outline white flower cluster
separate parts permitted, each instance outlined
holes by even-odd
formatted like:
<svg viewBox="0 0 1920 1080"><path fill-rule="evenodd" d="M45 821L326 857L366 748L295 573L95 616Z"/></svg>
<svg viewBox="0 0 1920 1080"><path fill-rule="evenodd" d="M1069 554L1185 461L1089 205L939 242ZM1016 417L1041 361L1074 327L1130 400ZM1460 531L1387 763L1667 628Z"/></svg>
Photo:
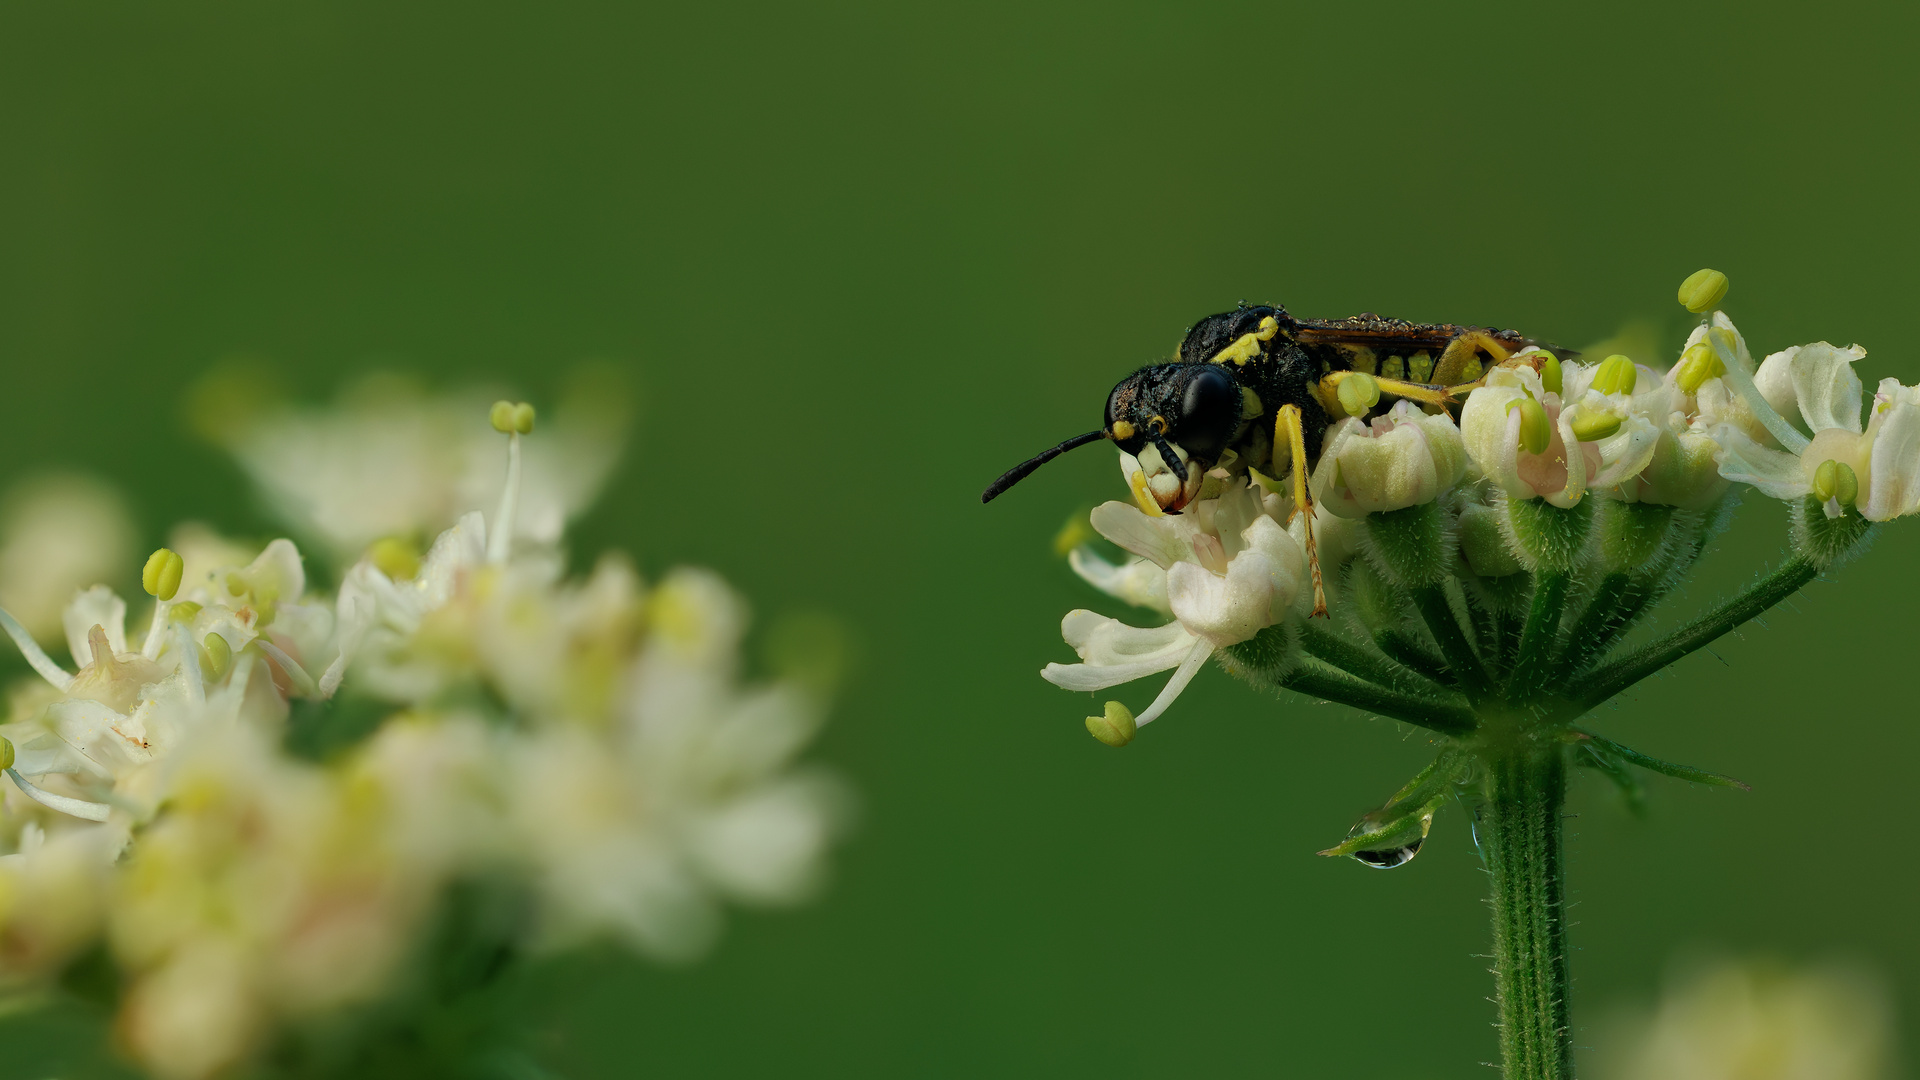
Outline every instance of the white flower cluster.
<svg viewBox="0 0 1920 1080"><path fill-rule="evenodd" d="M1403 400L1367 419L1378 394L1357 396L1366 407L1329 425L1309 482L1318 561L1333 591L1341 565L1371 550L1365 522L1380 515L1435 502L1446 511L1445 543L1458 544L1460 563L1486 580L1520 572L1531 557L1493 522L1496 508L1535 500L1565 510L1592 498L1701 511L1719 504L1736 482L1798 505L1811 496L1831 519L1851 513L1874 523L1920 511L1920 389L1884 380L1862 419L1862 386L1851 366L1866 353L1821 342L1775 352L1756 366L1740 333L1717 307L1726 279L1707 271L1684 286L1682 302L1705 317L1669 370L1617 355L1584 364L1532 347L1494 367L1466 393L1457 425L1447 410ZM1191 477L1198 496L1183 515L1166 516L1149 500L1105 503L1091 513L1092 529L1131 556L1117 565L1083 544L1069 556L1074 571L1102 592L1172 618L1162 625L1140 628L1081 609L1068 614L1061 629L1082 662L1046 665L1042 676L1063 688L1092 692L1173 668L1178 673L1138 718L1117 702L1087 724L1096 737L1117 746L1165 711L1212 654L1309 617L1309 539L1286 486L1245 467Z"/></svg>
<svg viewBox="0 0 1920 1080"><path fill-rule="evenodd" d="M818 882L842 803L832 779L795 763L823 716L817 695L792 682L742 685L738 656L747 614L741 599L709 571L675 570L649 589L622 559L605 558L585 580L567 580L556 547L559 505L584 501L604 469L607 447L555 439L543 470L565 475L572 450L584 452L590 481L557 500L535 482L521 501L521 437L532 429L532 409L499 404L491 442L462 452L510 462L498 513L465 512L418 556L403 536L469 496L442 490L404 521L368 508L409 506L429 475L448 483L472 463L427 439L431 467L388 438L383 466L345 467L371 422L362 408L251 432L246 465L281 497L312 508L299 523L340 546L371 544L331 597L312 589L296 545L281 538L254 552L201 529L186 529L148 562L142 583L156 600L145 635L129 638L126 602L102 585L73 595L63 618L74 671L59 665L10 614L0 617L41 678L12 693L0 755L9 759L0 842L0 979L20 987L48 977L102 938L126 977L118 1025L126 1049L162 1077L208 1077L267 1048L277 1028L380 997L405 971L451 885L481 879L515 881L535 898L522 946L540 950L610 936L656 957L690 957L714 939L721 900L775 904L803 898ZM329 722L322 703L341 690L393 713L368 736L316 764L284 749L301 725ZM390 430L438 431L447 406L429 400L411 420L395 408L373 410ZM554 529L515 545L516 505L552 508Z"/></svg>

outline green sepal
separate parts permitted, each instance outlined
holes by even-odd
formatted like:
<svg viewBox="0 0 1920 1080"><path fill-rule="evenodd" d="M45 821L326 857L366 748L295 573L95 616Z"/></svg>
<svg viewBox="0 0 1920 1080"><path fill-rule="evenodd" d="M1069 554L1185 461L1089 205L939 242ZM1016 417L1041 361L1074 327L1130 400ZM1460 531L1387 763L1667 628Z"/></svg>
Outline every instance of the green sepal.
<svg viewBox="0 0 1920 1080"><path fill-rule="evenodd" d="M1589 536L1594 499L1583 499L1570 508L1559 508L1540 498L1521 500L1506 498L1505 524L1517 552L1536 572L1543 570L1570 572L1578 568Z"/></svg>
<svg viewBox="0 0 1920 1080"><path fill-rule="evenodd" d="M1651 757L1620 744L1583 730L1575 729L1569 733L1569 741L1594 748L1624 763L1676 778L1706 785L1751 790L1750 786L1731 777Z"/></svg>
<svg viewBox="0 0 1920 1080"><path fill-rule="evenodd" d="M1226 648L1219 655L1220 663L1231 675L1261 685L1278 688L1300 664L1301 656L1297 633L1291 625L1283 622L1263 628L1254 637Z"/></svg>
<svg viewBox="0 0 1920 1080"><path fill-rule="evenodd" d="M1437 503L1422 503L1396 510L1369 514L1365 520L1369 551L1381 571L1389 578L1409 588L1439 583L1450 575L1453 545L1445 515Z"/></svg>
<svg viewBox="0 0 1920 1080"><path fill-rule="evenodd" d="M1791 539L1796 552L1822 570L1828 569L1861 552L1875 527L1851 507L1838 517L1829 519L1822 503L1813 496L1809 495L1791 504Z"/></svg>
<svg viewBox="0 0 1920 1080"><path fill-rule="evenodd" d="M1416 846L1423 841L1429 832L1433 815L1453 793L1467 764L1467 758L1457 750L1446 750L1397 792L1384 806L1361 817L1350 830L1347 838L1339 844L1317 853L1329 857L1354 856L1361 853Z"/></svg>
<svg viewBox="0 0 1920 1080"><path fill-rule="evenodd" d="M1593 530L1602 564L1608 573L1624 573L1654 564L1664 553L1669 532L1678 509L1668 505L1605 500L1601 508L1595 512Z"/></svg>

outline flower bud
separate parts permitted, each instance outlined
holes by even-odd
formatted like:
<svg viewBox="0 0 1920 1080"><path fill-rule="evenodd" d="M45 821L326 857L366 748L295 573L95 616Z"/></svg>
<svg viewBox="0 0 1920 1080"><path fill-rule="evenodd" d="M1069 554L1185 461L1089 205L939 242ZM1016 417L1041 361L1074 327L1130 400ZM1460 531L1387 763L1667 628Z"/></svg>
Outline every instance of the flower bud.
<svg viewBox="0 0 1920 1080"><path fill-rule="evenodd" d="M1337 397L1346 414L1358 418L1363 417L1379 402L1380 392L1378 383L1372 376L1362 372L1347 373L1337 384Z"/></svg>
<svg viewBox="0 0 1920 1080"><path fill-rule="evenodd" d="M149 558L142 571L142 584L145 591L163 601L171 600L177 593L182 579L185 564L181 555L165 547L156 550Z"/></svg>
<svg viewBox="0 0 1920 1080"><path fill-rule="evenodd" d="M1685 393L1693 394L1708 380L1726 375L1726 368L1710 343L1702 341L1687 349L1672 371L1673 382Z"/></svg>
<svg viewBox="0 0 1920 1080"><path fill-rule="evenodd" d="M1605 412L1583 410L1582 414L1571 422L1570 426L1576 440L1580 442L1595 442L1612 435L1619 430L1623 422L1619 416Z"/></svg>
<svg viewBox="0 0 1920 1080"><path fill-rule="evenodd" d="M1632 394L1637 386L1637 369L1632 360L1624 355L1615 354L1609 357L1600 364L1593 378L1591 389L1603 394Z"/></svg>
<svg viewBox="0 0 1920 1080"><path fill-rule="evenodd" d="M1105 703L1104 715L1086 717L1086 728L1095 738L1109 746L1120 747L1127 745L1133 738L1137 730L1135 719L1131 711L1118 701L1109 701Z"/></svg>
<svg viewBox="0 0 1920 1080"><path fill-rule="evenodd" d="M1546 392L1557 394L1561 393L1563 388L1563 372L1561 362L1557 356L1551 353L1546 353L1542 360L1539 372L1542 385Z"/></svg>
<svg viewBox="0 0 1920 1080"><path fill-rule="evenodd" d="M1816 469L1812 481L1812 493L1823 503L1836 500L1842 508L1854 505L1860 492L1856 473L1848 464L1832 459L1824 460Z"/></svg>
<svg viewBox="0 0 1920 1080"><path fill-rule="evenodd" d="M1688 310L1696 314L1703 314L1717 307L1724 298L1729 288L1729 280L1723 273L1710 269L1701 269L1688 276L1679 287L1678 300Z"/></svg>
<svg viewBox="0 0 1920 1080"><path fill-rule="evenodd" d="M15 749L11 741L4 737L0 737L0 769L12 768L16 759Z"/></svg>
<svg viewBox="0 0 1920 1080"><path fill-rule="evenodd" d="M1545 452L1552 440L1552 429L1544 407L1530 396L1510 400L1507 406L1508 413L1518 408L1521 413L1519 448L1528 453L1537 455Z"/></svg>

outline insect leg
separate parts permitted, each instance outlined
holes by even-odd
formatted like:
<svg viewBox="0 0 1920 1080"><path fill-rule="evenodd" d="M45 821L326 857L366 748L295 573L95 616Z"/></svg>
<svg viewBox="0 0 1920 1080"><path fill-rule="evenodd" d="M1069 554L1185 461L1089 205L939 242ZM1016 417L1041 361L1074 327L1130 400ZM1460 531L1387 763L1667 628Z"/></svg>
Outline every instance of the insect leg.
<svg viewBox="0 0 1920 1080"><path fill-rule="evenodd" d="M1373 376L1367 376L1373 379L1382 393L1428 404L1443 405L1456 403L1448 387ZM1336 417L1349 415L1338 399L1338 385L1344 380L1361 373L1349 371L1338 371L1326 375L1315 388L1316 395L1330 414Z"/></svg>
<svg viewBox="0 0 1920 1080"><path fill-rule="evenodd" d="M1487 366L1496 366L1509 358L1511 352L1505 345L1482 330L1470 330L1453 338L1436 363L1432 375L1433 382L1443 385L1465 384L1477 382ZM1492 360L1492 365L1483 365L1477 355L1484 351Z"/></svg>
<svg viewBox="0 0 1920 1080"><path fill-rule="evenodd" d="M1313 508L1307 483L1308 465L1301 411L1297 405L1287 404L1278 409L1276 418L1275 447L1281 446L1283 438L1291 453L1294 514L1306 513L1305 545L1314 597L1314 606L1310 617L1328 617L1313 527Z"/></svg>

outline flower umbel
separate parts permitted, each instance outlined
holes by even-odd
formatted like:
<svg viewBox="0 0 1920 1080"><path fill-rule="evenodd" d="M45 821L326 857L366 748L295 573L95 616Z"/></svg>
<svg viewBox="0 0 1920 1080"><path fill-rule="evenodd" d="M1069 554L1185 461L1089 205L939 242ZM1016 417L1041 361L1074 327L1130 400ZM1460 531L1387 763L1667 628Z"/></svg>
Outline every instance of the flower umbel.
<svg viewBox="0 0 1920 1080"><path fill-rule="evenodd" d="M158 1077L201 1078L252 1068L286 1053L289 1034L366 1009L416 1007L429 932L477 889L515 917L468 930L472 955L516 956L608 938L653 956L690 959L716 939L724 903L787 904L811 896L845 815L839 784L799 760L825 713L813 680L743 681L738 660L747 607L715 574L682 568L649 587L622 557L607 555L584 580L566 576L558 525L596 485L616 449L606 415L562 407L550 423L526 403L503 402L455 422L444 400L382 391L375 382L339 413L273 407L270 418L221 413L251 470L296 526L350 561L334 594L316 591L291 540L243 546L191 525L126 573L152 600L142 637L129 638L127 602L104 585L76 591L62 613L71 665L52 657L11 614L0 620L38 675L13 693L0 735L7 787L0 845L0 979L20 989L51 978L100 941L120 971L117 1024L123 1046ZM494 482L464 480L472 426L485 429ZM467 1051L494 1062L508 1033ZM377 1025L361 1038L410 1036Z"/></svg>
<svg viewBox="0 0 1920 1080"><path fill-rule="evenodd" d="M1170 443L1185 468L1124 453L1133 422L1090 435L1120 442L1135 501L1105 503L1091 514L1091 528L1129 556L1117 564L1086 543L1071 553L1072 569L1102 592L1162 617L1140 627L1083 609L1068 613L1061 631L1081 662L1047 665L1042 676L1067 690L1097 691L1170 670L1175 672L1141 713L1113 700L1085 724L1100 742L1123 747L1168 710L1210 658L1249 681L1351 706L1427 730L1437 750L1435 762L1326 851L1384 869L1411 861L1446 803L1467 802L1494 889L1495 965L1509 1080L1567 1077L1571 1056L1559 821L1570 764L1607 776L1638 807L1642 770L1735 787L1727 777L1649 757L1582 726L1594 708L1775 605L1861 547L1875 524L1920 511L1920 389L1885 379L1866 406L1855 367L1866 351L1819 342L1776 351L1758 365L1720 304L1729 291L1726 276L1706 269L1685 279L1678 299L1702 320L1668 367L1613 353L1592 362L1500 332L1450 328L1445 356L1385 357L1350 346L1311 402L1280 407L1274 434L1241 426L1223 453L1195 456ZM1792 503L1791 555L1747 592L1633 648L1621 642L1686 577L1744 486ZM1284 330L1277 315L1257 334L1187 357L1196 327L1175 366L1143 369L1114 392L1136 411L1163 386L1198 385L1211 375L1182 373L1182 365L1244 364ZM1317 555L1330 618L1316 619L1305 584ZM1458 386L1399 382L1402 373L1456 373ZM1289 416L1318 440L1287 444ZM1372 326L1369 316L1302 327Z"/></svg>

